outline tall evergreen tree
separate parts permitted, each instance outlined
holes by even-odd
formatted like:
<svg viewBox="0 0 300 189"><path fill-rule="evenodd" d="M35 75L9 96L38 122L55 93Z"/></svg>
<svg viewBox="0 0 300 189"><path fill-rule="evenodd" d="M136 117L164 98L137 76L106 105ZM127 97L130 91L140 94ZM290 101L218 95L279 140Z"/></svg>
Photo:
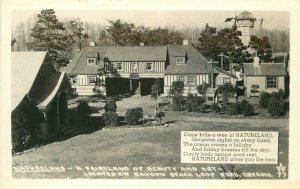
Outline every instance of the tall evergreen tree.
<svg viewBox="0 0 300 189"><path fill-rule="evenodd" d="M235 67L238 71L242 67L242 63L248 63L253 62L253 56L255 55L250 53L248 47L258 51L258 56L262 62L270 61L271 56L270 45L267 37L264 37L261 39L253 35L250 42L248 46L243 46L240 38L239 37L241 34L237 29L235 25L231 28L225 28L217 31L215 27L211 27L206 23L205 29L201 32L199 40L197 47L201 53L209 59L215 62L216 60L221 66L221 61L220 54L224 57L223 61L224 67L228 67L230 63L236 63Z"/></svg>
<svg viewBox="0 0 300 189"><path fill-rule="evenodd" d="M31 50L40 51L48 51L49 57L53 59L56 67L57 68L68 63L67 52L70 48L74 41L73 36L69 35L64 32L65 29L62 23L58 21L58 20L53 9L48 9L40 11L42 12L37 15L37 21L34 26L32 30L31 35L33 37L33 41L27 43L27 47Z"/></svg>

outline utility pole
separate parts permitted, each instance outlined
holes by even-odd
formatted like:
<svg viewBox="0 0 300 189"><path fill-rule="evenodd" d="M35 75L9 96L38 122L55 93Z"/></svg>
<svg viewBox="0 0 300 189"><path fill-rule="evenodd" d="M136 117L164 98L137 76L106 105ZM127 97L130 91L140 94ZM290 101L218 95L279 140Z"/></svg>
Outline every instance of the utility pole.
<svg viewBox="0 0 300 189"><path fill-rule="evenodd" d="M217 56L221 57L221 69L223 69L223 60L224 54L222 52L221 54Z"/></svg>

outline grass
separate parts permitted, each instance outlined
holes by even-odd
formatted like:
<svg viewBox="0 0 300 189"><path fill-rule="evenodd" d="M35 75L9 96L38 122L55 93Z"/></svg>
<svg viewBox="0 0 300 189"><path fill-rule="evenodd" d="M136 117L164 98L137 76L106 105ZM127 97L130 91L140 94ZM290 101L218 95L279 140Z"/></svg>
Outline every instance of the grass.
<svg viewBox="0 0 300 189"><path fill-rule="evenodd" d="M279 131L279 161L284 165L288 165L288 119L262 119L233 119L209 117L200 117L201 113L193 113L177 112L167 111L164 121L169 123L169 127L162 127L139 129L126 128L114 129L105 129L96 131L92 133L79 135L64 141L54 142L36 149L25 154L13 156L12 166L30 165L57 166L73 167L74 168L63 173L19 173L13 172L13 177L18 178L87 178L80 172L75 170L74 166L109 166L113 167L117 166L138 167L156 166L181 167L196 167L199 169L206 166L213 166L223 171L225 165L214 164L210 165L196 164L182 164L180 161L180 133L187 130L196 131ZM117 102L117 112L125 112L129 107L142 106L145 114L153 113L153 102L149 97L123 99ZM236 169L249 172L270 172L276 179L276 165L236 165ZM124 178L136 178L133 175ZM109 178L107 177L95 177L98 178ZM221 177L216 175L216 179ZM144 179L150 177L140 177ZM99 101L94 103L103 103ZM96 178L91 175L90 178ZM113 177L117 179L122 177Z"/></svg>

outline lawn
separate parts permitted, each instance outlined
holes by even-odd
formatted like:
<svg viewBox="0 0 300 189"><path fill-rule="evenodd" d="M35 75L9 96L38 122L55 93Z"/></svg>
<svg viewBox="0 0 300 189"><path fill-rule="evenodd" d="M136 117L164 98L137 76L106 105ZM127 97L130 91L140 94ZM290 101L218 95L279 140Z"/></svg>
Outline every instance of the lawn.
<svg viewBox="0 0 300 189"><path fill-rule="evenodd" d="M231 119L208 117L199 117L199 114L182 112L174 112L168 111L164 120L169 123L169 127L129 128L107 129L98 130L92 133L75 136L64 141L55 142L39 147L34 150L24 154L13 157L12 166L63 166L68 169L61 173L31 173L13 172L14 178L157 178L145 175L140 177L134 176L132 172L127 176L117 176L113 177L105 176L97 176L87 175L81 171L76 171L76 166L84 167L90 166L129 167L131 170L134 167L141 167L145 168L150 166L157 167L195 167L199 170L209 167L213 167L217 169L215 173L214 179L222 178L218 172L224 171L224 165L214 164L209 165L205 164L184 164L180 162L180 136L181 131L279 131L279 161L284 165L288 165L288 118L272 119ZM123 99L117 102L118 112L124 112L130 107L142 105L145 114L153 113L153 101L148 97L139 98L133 97ZM249 173L262 172L269 172L273 178L276 178L277 170L275 165L237 165L233 168ZM93 104L101 112L102 110L99 104L104 102L94 100ZM188 175L175 177L169 176L159 178L190 178ZM234 169L229 165L225 165L225 170ZM211 177L200 177L203 178L213 178ZM255 176L250 178L256 178Z"/></svg>

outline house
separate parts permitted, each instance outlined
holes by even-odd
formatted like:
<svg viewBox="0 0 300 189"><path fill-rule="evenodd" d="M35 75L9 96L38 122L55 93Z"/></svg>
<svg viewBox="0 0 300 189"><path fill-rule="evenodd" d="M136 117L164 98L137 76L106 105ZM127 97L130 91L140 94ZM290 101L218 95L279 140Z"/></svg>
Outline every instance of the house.
<svg viewBox="0 0 300 189"><path fill-rule="evenodd" d="M46 52L12 52L12 59L11 63L12 67L11 104L11 113L12 135L13 146L16 148L23 142L22 140L28 136L34 141L45 141L51 138L55 138L61 129L67 124L68 114L67 93L69 86L69 82L67 77L64 72L58 72L54 69L53 65L48 57Z"/></svg>
<svg viewBox="0 0 300 189"><path fill-rule="evenodd" d="M233 70L231 68L230 71L225 71L225 70L214 65L213 64L213 69L215 69L217 73L216 77L215 78L215 85L216 87L222 85L229 83L236 85L237 81L239 81L242 79L237 77L239 76L236 75L240 75L240 72L231 71Z"/></svg>
<svg viewBox="0 0 300 189"><path fill-rule="evenodd" d="M99 91L104 95L111 95L132 92L138 96L150 94L152 85L156 79L160 79L164 85L164 94L168 94L173 81L183 81L185 86L183 96L189 93L198 94L197 86L204 83L209 84L215 84L214 79L221 73L226 77L233 78L229 80L233 82L236 77L232 74L227 72L220 68L214 69L214 73L212 73L212 66L209 62L196 48L184 41L183 45L151 46L108 46L104 47L98 46L92 46L84 48L71 62L66 69L66 73L70 76L74 94L81 95L96 95Z"/></svg>
<svg viewBox="0 0 300 189"><path fill-rule="evenodd" d="M74 89L74 93L78 95L96 95L95 87L99 86L104 95L110 95L117 94L121 92L132 92L138 95L143 95L150 94L152 84L154 83L154 79L160 79L163 81L167 57L167 46L139 46L107 47L91 46L83 49L74 59L67 68L66 71L72 79L72 88Z"/></svg>
<svg viewBox="0 0 300 189"><path fill-rule="evenodd" d="M261 92L269 92L277 91L281 88L284 92L285 90L285 78L287 74L285 63L260 63L258 57L254 57L254 62L252 63L245 63L243 64L244 70L244 84L246 88L246 93L247 97L254 96L259 96Z"/></svg>
<svg viewBox="0 0 300 189"><path fill-rule="evenodd" d="M167 94L171 87L173 81L184 81L184 91L183 95L187 95L189 93L197 94L197 86L205 83L210 84L212 79L211 78L211 66L212 66L209 62L201 53L196 50L196 48L190 45L168 45L168 61L165 73L164 82L164 93Z"/></svg>

